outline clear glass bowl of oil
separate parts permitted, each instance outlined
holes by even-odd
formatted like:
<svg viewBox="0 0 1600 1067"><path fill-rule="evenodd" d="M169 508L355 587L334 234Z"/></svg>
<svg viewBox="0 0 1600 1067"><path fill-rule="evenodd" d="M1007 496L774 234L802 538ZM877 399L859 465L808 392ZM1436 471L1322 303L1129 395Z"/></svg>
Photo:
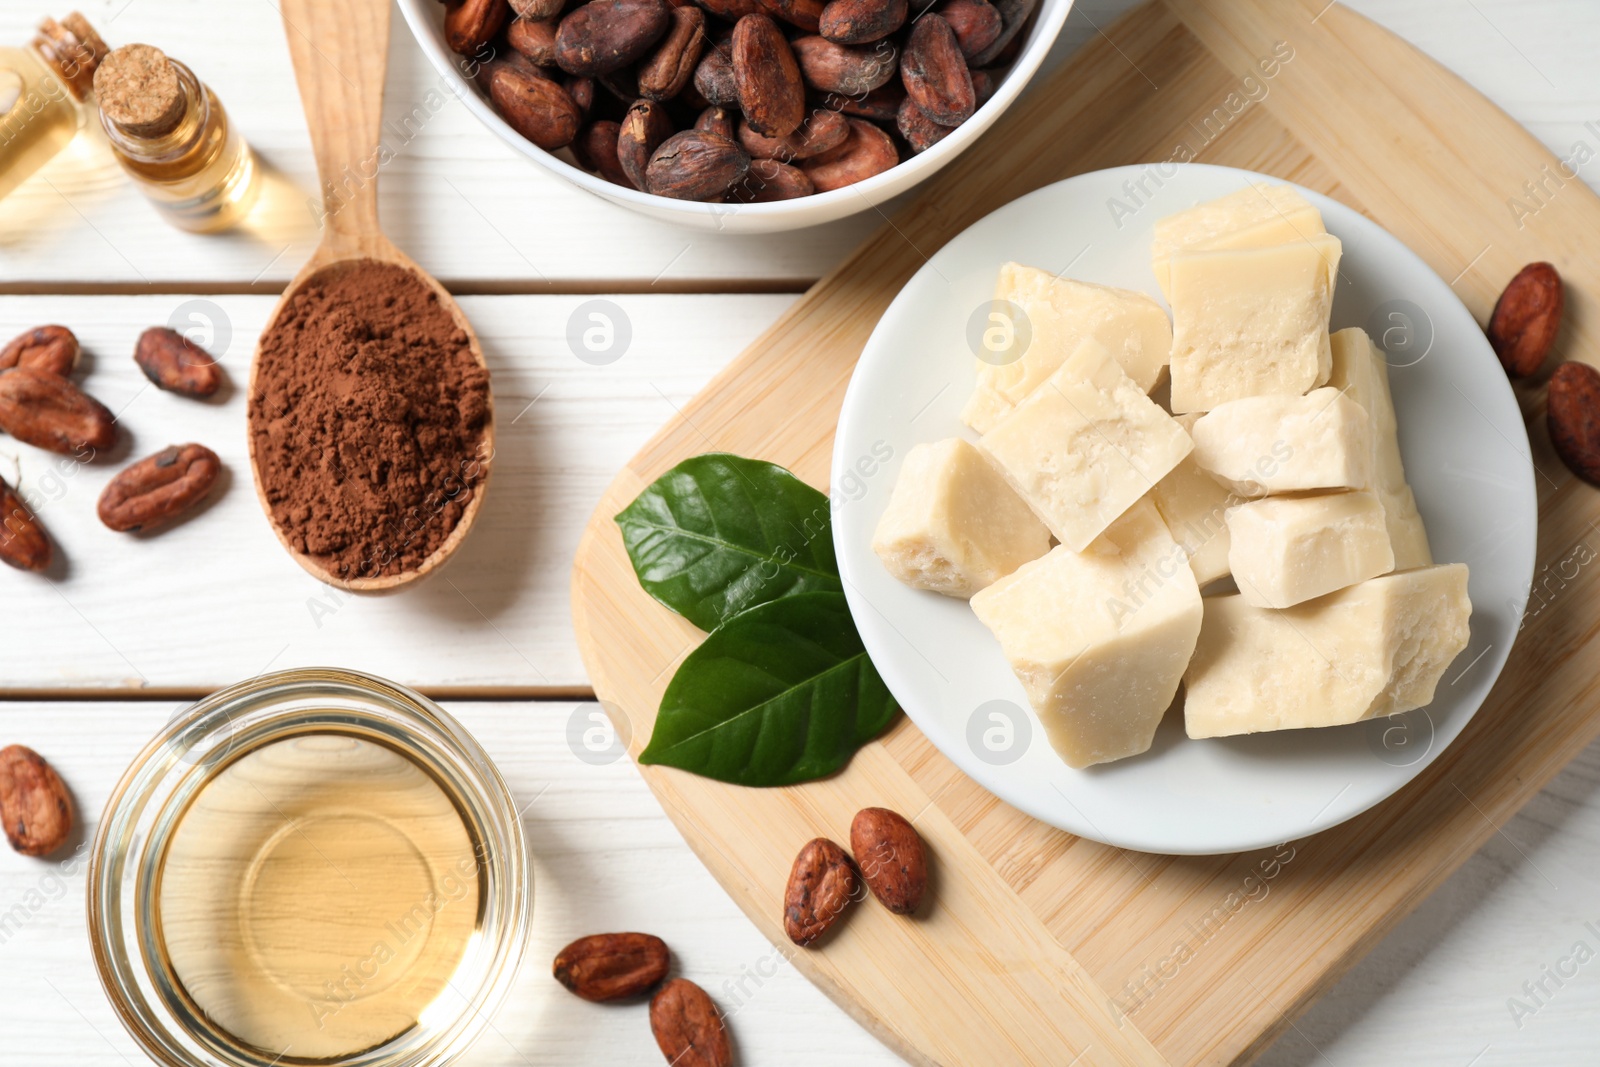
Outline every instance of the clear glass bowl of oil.
<svg viewBox="0 0 1600 1067"><path fill-rule="evenodd" d="M317 668L262 676L221 691L177 715L134 761L112 794L94 842L88 897L90 935L100 977L121 1021L156 1062L176 1067L323 1064L399 1067L452 1063L478 1036L503 998L523 956L532 907L531 868L516 805L488 756L456 721L417 693L366 674Z"/></svg>

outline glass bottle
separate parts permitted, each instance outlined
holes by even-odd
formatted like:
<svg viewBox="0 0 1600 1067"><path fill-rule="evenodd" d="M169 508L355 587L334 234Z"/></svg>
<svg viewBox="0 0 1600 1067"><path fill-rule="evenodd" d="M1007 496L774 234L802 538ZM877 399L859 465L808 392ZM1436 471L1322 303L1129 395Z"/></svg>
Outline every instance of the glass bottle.
<svg viewBox="0 0 1600 1067"><path fill-rule="evenodd" d="M84 121L82 104L91 93L97 63L107 54L107 46L84 17L76 11L60 21L45 18L34 38L26 48L0 48L0 199L7 195L58 153L72 140Z"/></svg>
<svg viewBox="0 0 1600 1067"><path fill-rule="evenodd" d="M113 50L100 64L95 76L95 93L101 120L118 163L171 224L195 232L211 232L233 226L249 213L259 189L259 169L251 149L231 123L218 97L184 65L151 46L136 44Z"/></svg>

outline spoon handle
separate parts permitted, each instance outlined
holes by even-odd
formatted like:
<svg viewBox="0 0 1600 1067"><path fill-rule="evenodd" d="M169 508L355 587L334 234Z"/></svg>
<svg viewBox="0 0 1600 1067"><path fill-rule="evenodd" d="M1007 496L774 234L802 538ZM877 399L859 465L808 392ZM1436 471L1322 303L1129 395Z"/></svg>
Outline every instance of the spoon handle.
<svg viewBox="0 0 1600 1067"><path fill-rule="evenodd" d="M383 242L377 218L376 179L381 164L380 129L389 36L390 0L281 0L281 12L323 192L323 253L370 254Z"/></svg>

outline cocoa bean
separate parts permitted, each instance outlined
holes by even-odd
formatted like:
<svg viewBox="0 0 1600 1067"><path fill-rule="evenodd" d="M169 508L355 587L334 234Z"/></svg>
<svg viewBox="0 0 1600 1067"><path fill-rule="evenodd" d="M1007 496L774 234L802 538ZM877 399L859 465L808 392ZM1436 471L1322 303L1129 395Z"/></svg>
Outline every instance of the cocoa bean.
<svg viewBox="0 0 1600 1067"><path fill-rule="evenodd" d="M714 1003L701 987L683 977L667 982L651 1001L649 1014L652 1032L660 1050L672 1067L732 1067L732 1053L724 1022Z"/></svg>
<svg viewBox="0 0 1600 1067"><path fill-rule="evenodd" d="M520 134L542 149L551 150L565 146L575 137L582 122L582 114L577 105L559 84L544 77L531 74L507 65L497 68L491 78L491 97L508 124Z"/></svg>
<svg viewBox="0 0 1600 1067"><path fill-rule="evenodd" d="M697 4L709 13L730 22L736 22L746 15L762 12L763 8L757 0L696 0Z"/></svg>
<svg viewBox="0 0 1600 1067"><path fill-rule="evenodd" d="M19 569L35 572L43 572L48 568L52 557L51 543L42 526L18 493L5 481L0 479L0 560Z"/></svg>
<svg viewBox="0 0 1600 1067"><path fill-rule="evenodd" d="M535 65L542 68L557 68L556 43L559 19L535 20L518 18L512 22L507 31L507 42L517 53L527 57Z"/></svg>
<svg viewBox="0 0 1600 1067"><path fill-rule="evenodd" d="M570 77L563 80L561 84L583 116L588 117L592 112L596 97L596 80L588 77Z"/></svg>
<svg viewBox="0 0 1600 1067"><path fill-rule="evenodd" d="M653 194L688 200L709 201L721 196L749 170L750 157L734 142L715 134L692 130L675 134L660 145L653 155L646 170L645 188Z"/></svg>
<svg viewBox="0 0 1600 1067"><path fill-rule="evenodd" d="M640 933L595 934L578 939L561 950L555 957L553 968L554 977L567 989L585 1000L601 1002L639 996L654 988L666 975L670 960L667 944L658 937Z"/></svg>
<svg viewBox="0 0 1600 1067"><path fill-rule="evenodd" d="M1600 372L1587 363L1572 361L1559 364L1548 381L1547 426L1554 449L1565 464L1574 474L1593 485L1600 486Z"/></svg>
<svg viewBox="0 0 1600 1067"><path fill-rule="evenodd" d="M114 417L104 406L58 375L26 367L17 367L0 372L0 429L21 441L51 451L68 455L81 455L85 450L98 451L108 449L117 438Z"/></svg>
<svg viewBox="0 0 1600 1067"><path fill-rule="evenodd" d="M799 129L784 138L772 138L758 133L742 122L738 127L738 141L754 159L777 160L785 163L810 158L839 146L850 134L847 120L840 113L824 110L812 111Z"/></svg>
<svg viewBox="0 0 1600 1067"><path fill-rule="evenodd" d="M732 199L748 203L774 202L811 195L815 190L811 180L797 167L769 159L754 159L745 179L731 188L730 195Z"/></svg>
<svg viewBox="0 0 1600 1067"><path fill-rule="evenodd" d="M970 117L975 109L975 94L967 64L950 24L937 14L930 13L919 17L913 25L901 59L902 80L910 98L934 122L947 126L956 126Z"/></svg>
<svg viewBox="0 0 1600 1067"><path fill-rule="evenodd" d="M697 118L694 124L694 129L719 135L731 140L736 139L737 129L736 119L725 107L711 106L704 109Z"/></svg>
<svg viewBox="0 0 1600 1067"><path fill-rule="evenodd" d="M627 66L642 58L667 31L671 22L670 8L664 0L591 0L562 17L557 34L556 57L558 65L569 74L594 76L608 73Z"/></svg>
<svg viewBox="0 0 1600 1067"><path fill-rule="evenodd" d="M772 17L810 33L816 33L818 29L822 10L825 5L825 0L758 0L762 9Z"/></svg>
<svg viewBox="0 0 1600 1067"><path fill-rule="evenodd" d="M537 21L555 18L561 14L565 5L565 0L509 0L512 11L517 17Z"/></svg>
<svg viewBox="0 0 1600 1067"><path fill-rule="evenodd" d="M652 157L661 144L674 134L674 126L664 106L653 101L640 100L630 107L620 125L617 152L621 169L634 187L643 190L647 187L646 172Z"/></svg>
<svg viewBox="0 0 1600 1067"><path fill-rule="evenodd" d="M797 38L791 45L805 81L814 90L850 97L861 97L888 83L897 72L899 57L897 48L891 41L880 41L870 45L854 46L840 44L817 35Z"/></svg>
<svg viewBox="0 0 1600 1067"><path fill-rule="evenodd" d="M693 80L694 87L710 105L722 107L737 107L739 103L738 91L732 68L731 50L721 47L714 46L706 49L696 69Z"/></svg>
<svg viewBox="0 0 1600 1067"><path fill-rule="evenodd" d="M916 911L925 892L928 880L926 847L914 827L902 816L888 809L872 807L860 810L853 819L850 834L851 850L862 877L875 897L895 914L908 915Z"/></svg>
<svg viewBox="0 0 1600 1067"><path fill-rule="evenodd" d="M134 532L151 529L170 522L200 502L211 490L222 469L219 458L205 446L191 443L181 446L171 446L124 469L109 482L99 498L97 512L103 524L117 532Z"/></svg>
<svg viewBox="0 0 1600 1067"><path fill-rule="evenodd" d="M1486 328L1487 337L1509 376L1524 377L1533 374L1543 366L1560 330L1564 307L1564 287L1561 277L1554 266L1546 262L1536 262L1526 266L1516 274L1498 299Z"/></svg>
<svg viewBox="0 0 1600 1067"><path fill-rule="evenodd" d="M955 127L943 126L934 122L908 97L902 104L897 115L897 127L903 137L912 148L914 152L919 154L931 147L953 131Z"/></svg>
<svg viewBox="0 0 1600 1067"><path fill-rule="evenodd" d="M971 67L983 67L999 62L1006 62L1001 58L1013 42L1020 42L1020 33L1035 10L1037 0L992 0L1002 20L1002 28L992 43L969 58Z"/></svg>
<svg viewBox="0 0 1600 1067"><path fill-rule="evenodd" d="M782 31L768 15L754 14L741 18L735 28L732 44L732 67L740 105L746 122L756 131L769 136L784 137L798 128L805 116L805 89L797 61Z"/></svg>
<svg viewBox="0 0 1600 1067"><path fill-rule="evenodd" d="M834 93L823 96L823 105L846 115L888 124L895 123L899 108L907 96L903 85L897 78L863 96L858 97Z"/></svg>
<svg viewBox="0 0 1600 1067"><path fill-rule="evenodd" d="M825 192L857 183L893 167L898 161L898 153L892 140L886 132L871 123L858 118L850 118L851 136L839 147L804 162L802 168L818 192Z"/></svg>
<svg viewBox="0 0 1600 1067"><path fill-rule="evenodd" d="M784 902L784 925L787 936L797 945L808 946L829 929L840 917L853 898L857 886L855 870L849 858L837 844L825 838L816 838L807 843L796 857L786 886Z"/></svg>
<svg viewBox="0 0 1600 1067"><path fill-rule="evenodd" d="M935 11L949 23L956 37L963 56L970 59L994 43L1002 30L1002 21L1000 13L989 0L944 0Z"/></svg>
<svg viewBox="0 0 1600 1067"><path fill-rule="evenodd" d="M34 751L22 745L12 745L0 750L0 819L11 847L18 852L33 857L47 856L65 844L72 830L73 816L69 793L53 767Z"/></svg>
<svg viewBox="0 0 1600 1067"><path fill-rule="evenodd" d="M662 102L677 96L693 76L705 42L705 15L698 7L675 7L671 12L672 26L655 50L640 66L636 73L640 96Z"/></svg>
<svg viewBox="0 0 1600 1067"><path fill-rule="evenodd" d="M71 330L61 325L47 325L26 331L9 342L0 352L0 370L23 366L63 376L69 375L76 366L80 352L79 342Z"/></svg>
<svg viewBox="0 0 1600 1067"><path fill-rule="evenodd" d="M995 74L988 70L975 69L968 71L973 82L975 106L981 108L993 95L1000 78Z"/></svg>
<svg viewBox="0 0 1600 1067"><path fill-rule="evenodd" d="M600 120L590 124L573 142L571 146L575 156L585 168L597 173L606 180L625 188L637 188L621 167L618 149L619 122L607 120Z"/></svg>
<svg viewBox="0 0 1600 1067"><path fill-rule="evenodd" d="M829 0L821 14L818 31L824 37L843 44L864 44L882 39L899 29L905 22L909 13L908 0Z"/></svg>
<svg viewBox="0 0 1600 1067"><path fill-rule="evenodd" d="M505 25L511 14L507 0L457 0L447 8L444 24L446 42L453 51L464 56L474 56L490 43Z"/></svg>
<svg viewBox="0 0 1600 1067"><path fill-rule="evenodd" d="M223 378L222 369L208 352L171 328L153 327L145 330L138 339L133 359L146 377L160 389L192 397L202 398L212 396L220 388Z"/></svg>

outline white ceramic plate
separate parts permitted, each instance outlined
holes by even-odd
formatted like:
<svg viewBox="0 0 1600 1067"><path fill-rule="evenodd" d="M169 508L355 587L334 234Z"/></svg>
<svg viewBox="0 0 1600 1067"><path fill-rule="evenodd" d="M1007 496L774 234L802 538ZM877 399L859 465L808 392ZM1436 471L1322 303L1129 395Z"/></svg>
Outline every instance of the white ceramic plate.
<svg viewBox="0 0 1600 1067"><path fill-rule="evenodd" d="M1505 376L1476 322L1446 284L1394 237L1344 205L1302 189L1344 245L1332 327L1363 326L1388 351L1404 461L1438 561L1470 565L1471 643L1445 673L1432 706L1399 716L1342 727L1197 741L1185 737L1180 714L1168 714L1148 754L1077 771L1056 757L997 644L963 601L911 589L891 578L870 549L871 534L889 498L901 459L913 445L957 435L974 436L957 419L974 381L974 352L967 339L970 317L988 308L998 267L1009 259L1081 279L1159 294L1148 262L1155 219L1270 176L1195 164L1124 167L1082 175L1034 192L987 216L934 255L890 305L863 352L844 403L832 461L837 553L850 604L867 648L894 695L933 744L979 783L1013 806L1073 834L1128 848L1159 853L1216 854L1266 847L1330 828L1385 799L1420 772L1459 734L1497 679L1516 634L1534 566L1536 519L1534 476L1523 421Z"/></svg>

